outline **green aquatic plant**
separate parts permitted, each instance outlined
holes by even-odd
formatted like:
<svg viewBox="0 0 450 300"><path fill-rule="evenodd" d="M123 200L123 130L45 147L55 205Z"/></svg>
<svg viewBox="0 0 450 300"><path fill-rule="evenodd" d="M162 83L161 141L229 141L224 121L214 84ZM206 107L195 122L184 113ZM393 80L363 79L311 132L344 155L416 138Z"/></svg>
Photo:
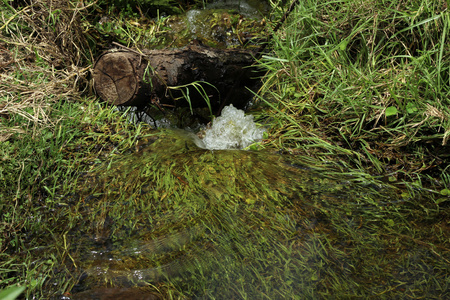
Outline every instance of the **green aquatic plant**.
<svg viewBox="0 0 450 300"><path fill-rule="evenodd" d="M439 286L430 281L434 275L443 276L448 268L445 257L448 248L437 248L425 241L430 229L413 225L419 218L435 224L436 231L441 226L438 220L446 214L426 198L400 193L397 189L383 184L364 174L345 173L325 165L313 168L297 157L274 155L264 152L238 151L210 151L197 148L188 134L182 131L166 130L150 138L151 143L141 141L146 145L137 152L107 165L103 165L86 180L89 184L78 194L84 206L77 208L84 220L83 227L71 232L72 238L85 240L80 246L73 247L74 257L81 270L89 275L84 284L93 289L106 283L116 286L157 285L159 290L170 290L180 297L215 296L260 298L264 295L272 299L280 296L290 298L302 291L309 297L327 296L333 288L333 295L354 295L363 296L387 293L391 296L405 293L399 289L389 290L397 284L394 276L386 288L386 272L392 275L405 269L411 270L415 275L402 277L407 284L407 292L413 295L444 295L448 285ZM419 269L409 269L413 253L428 253L436 250L435 260L419 254ZM432 267L433 276L420 273L420 269ZM425 282L413 278L417 275L429 279ZM443 234L437 239L442 243L448 234ZM386 255L380 258L379 251L387 251ZM409 244L423 241L411 249ZM422 293L415 293L416 288L423 289Z"/></svg>
<svg viewBox="0 0 450 300"><path fill-rule="evenodd" d="M17 287L12 287L2 290L0 290L0 299L5 300L13 300L19 297L22 292L26 289L25 287L15 286Z"/></svg>
<svg viewBox="0 0 450 300"><path fill-rule="evenodd" d="M166 88L170 91L180 91L182 94L182 98L174 98L175 101L182 99L188 102L191 113L193 115L193 109L191 97L191 89L193 88L201 97L203 99L209 110L211 119L213 118L213 114L210 100L208 94L203 86L208 86L214 89L218 92L217 88L213 85L207 82L203 81L196 81L191 83L183 85L175 86L169 86ZM220 100L220 94L219 96L219 102Z"/></svg>

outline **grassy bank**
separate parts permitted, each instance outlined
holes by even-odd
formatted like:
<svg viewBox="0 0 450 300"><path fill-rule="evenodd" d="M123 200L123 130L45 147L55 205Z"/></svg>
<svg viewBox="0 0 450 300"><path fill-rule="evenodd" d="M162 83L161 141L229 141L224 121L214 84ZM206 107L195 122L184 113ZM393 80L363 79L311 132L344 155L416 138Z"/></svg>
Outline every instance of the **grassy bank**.
<svg viewBox="0 0 450 300"><path fill-rule="evenodd" d="M355 252L350 252L352 245L334 245L319 233L310 237L315 248L305 250L318 267L322 262L316 254L332 260L334 256L353 262L366 253L364 244L391 242L407 249L411 244L424 243L427 251L419 253L420 259L429 259L428 255L440 259L438 275L445 274L445 264L449 262L447 236L450 187L448 139L450 135L449 105L450 79L450 48L448 40L450 20L446 1L349 1L336 2L302 1L269 43L266 54L258 61L267 71L254 113L268 128L268 138L262 142L266 150L304 157L312 164L333 166L333 172L358 174L358 179L368 178L393 184L412 195L426 195L408 211L410 218L419 217L424 229L405 227L400 235L391 230L382 238L373 233L387 225L397 229L408 223L393 208L384 210L385 223L368 222L374 228L371 236L359 237ZM13 2L1 1L0 31L0 240L0 289L17 284L28 286L24 294L28 298L47 298L69 292L79 278L74 275L75 262L70 250L69 233L88 220L71 208L80 206L76 194L85 174L115 160L122 153L136 149L145 138L156 134L148 125L130 125L123 114L99 102L93 95L90 83L90 68L96 55L113 40L129 45L158 43L167 27L163 18L154 21L141 17L139 11L122 13L117 8L108 10L89 2L51 4L43 1L13 6ZM321 296L326 298L328 289L345 280L339 273L341 267L350 273L354 266L340 266L338 260L333 263L337 279L318 284L318 274L312 272L305 275L305 288L312 279L321 289ZM372 261L366 265L365 275L376 272L378 296L391 293L382 286L384 270ZM342 223L342 215L337 215L329 222L340 225L335 234L346 239L355 235L355 226ZM429 289L435 290L450 283L435 281L425 270L419 280L430 280ZM277 21L286 9L284 4L273 2L272 20ZM341 285L343 295L357 289L359 295L373 295L361 286L348 287ZM186 286L186 295L167 284L163 293L186 297L192 287ZM422 283L413 282L408 285L409 295L424 295L415 289ZM331 205L316 208L319 216L335 208ZM244 228L239 236L245 236L247 227L237 219L235 228ZM271 219L269 223L275 227L286 221ZM391 282L402 286L402 273ZM400 264L406 269L410 259L402 257ZM375 245L369 255L375 258L379 250ZM315 231L314 226L303 224L305 231ZM102 16L108 16L110 21L99 25ZM277 216L276 206L270 206L270 212ZM383 267L390 269L389 260L384 260ZM377 210L366 212L375 219ZM267 30L273 27L274 22L267 21ZM184 177L180 177L177 186L183 186ZM417 269L433 264L417 264ZM393 289L400 296L402 287ZM428 224L434 236L429 237ZM176 172L184 172L181 165Z"/></svg>
<svg viewBox="0 0 450 300"><path fill-rule="evenodd" d="M268 108L263 114L271 125L271 139L267 141L270 146L336 163L350 169L360 170L397 184L409 183L421 188L424 184L436 192L448 193L449 175L448 139L450 135L449 104L450 82L450 49L448 39L450 21L446 1L396 1L387 3L383 1L341 1L335 2L301 1L279 33L275 34L270 46L272 50L260 61L268 70L260 97Z"/></svg>
<svg viewBox="0 0 450 300"><path fill-rule="evenodd" d="M93 12L90 7L75 7L64 1L49 8L49 3L38 1L28 5L24 3L13 7L13 2L1 1L0 44L0 209L0 289L17 284L28 286L24 294L27 298L49 298L53 291L70 289L76 279L63 266L66 260L71 260L67 254L67 240L61 238L73 225L65 196L78 187L77 178L107 159L133 146L143 133L145 126L131 126L122 115L113 108L101 105L89 94L89 70L98 44L89 33L90 28L86 18Z"/></svg>

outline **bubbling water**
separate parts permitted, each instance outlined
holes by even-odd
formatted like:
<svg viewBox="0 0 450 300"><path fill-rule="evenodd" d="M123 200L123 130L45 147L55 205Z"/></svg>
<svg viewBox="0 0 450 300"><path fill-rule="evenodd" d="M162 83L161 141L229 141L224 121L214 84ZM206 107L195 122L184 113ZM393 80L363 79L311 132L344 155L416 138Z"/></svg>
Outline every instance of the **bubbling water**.
<svg viewBox="0 0 450 300"><path fill-rule="evenodd" d="M232 105L224 107L220 116L215 119L211 128L206 129L204 137L200 146L204 148L212 150L235 149L242 149L247 147L254 143L259 141L263 138L264 128L258 127L254 121L252 115L245 115L244 111L237 109Z"/></svg>

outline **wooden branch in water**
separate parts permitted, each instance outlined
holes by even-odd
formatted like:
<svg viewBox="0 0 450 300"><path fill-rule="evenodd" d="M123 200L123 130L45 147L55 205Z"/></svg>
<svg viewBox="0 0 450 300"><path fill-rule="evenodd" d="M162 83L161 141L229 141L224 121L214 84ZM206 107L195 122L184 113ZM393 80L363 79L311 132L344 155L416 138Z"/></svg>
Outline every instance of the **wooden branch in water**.
<svg viewBox="0 0 450 300"><path fill-rule="evenodd" d="M241 108L245 106L251 97L251 93L247 88L254 90L258 88L260 82L258 73L254 67L250 67L254 62L252 54L247 51L227 49L225 50L215 49L198 45L190 45L181 49L147 50L141 54L136 51L127 48L109 50L101 55L94 65L94 86L98 95L106 102L115 105L129 105L144 106L152 103L162 107L176 107L181 106L206 107L208 100L213 109L219 107L223 99L232 91L231 101L236 107ZM239 83L235 83L239 77Z"/></svg>

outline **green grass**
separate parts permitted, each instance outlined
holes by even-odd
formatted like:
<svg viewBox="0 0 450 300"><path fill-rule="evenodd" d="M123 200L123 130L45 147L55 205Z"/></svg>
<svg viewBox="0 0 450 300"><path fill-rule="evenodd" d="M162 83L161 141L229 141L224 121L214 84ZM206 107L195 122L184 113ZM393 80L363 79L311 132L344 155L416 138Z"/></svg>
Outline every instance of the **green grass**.
<svg viewBox="0 0 450 300"><path fill-rule="evenodd" d="M125 117L109 108L99 106L93 99L77 102L61 99L55 102L45 114L56 123L44 126L33 125L34 134L20 133L12 134L7 141L1 142L0 149L2 156L0 190L2 217L1 229L2 233L0 253L2 264L0 275L3 284L9 285L19 283L28 285L27 295L44 295L43 290L48 289L52 282L57 282L57 277L64 280L58 284L71 284L67 279L71 274L57 273L64 261L71 262L70 255L67 251L63 235L77 223L77 216L72 215L65 196L79 188L78 177L97 165L134 146L146 130L140 126L136 127L128 125ZM1 126L13 128L13 124L22 124L28 121L19 114L3 122ZM68 286L64 286L60 289L66 290ZM12 258L10 253L16 253Z"/></svg>
<svg viewBox="0 0 450 300"><path fill-rule="evenodd" d="M345 1L331 2L303 1L297 5L296 10L271 42L271 52L261 58L261 65L268 70L260 97L272 108L265 111L271 125L272 135L279 136L272 141L275 147L291 148L318 157L333 156L346 165L380 175L390 173L407 180L403 175L439 178L443 181L440 189L446 184L447 142L450 133L449 114L450 72L448 38L449 15L444 1L435 1L431 4L426 1L397 1L387 3L383 1Z"/></svg>
<svg viewBox="0 0 450 300"><path fill-rule="evenodd" d="M107 38L127 44L157 41L162 20L145 22L126 12L115 16L121 28L99 27L95 5L74 9L60 6L50 8L42 1L19 9L1 2L0 53L0 139L0 290L17 285L26 286L24 297L40 299L110 284L117 286L141 285L165 298L219 297L251 299L355 297L396 298L448 298L450 270L448 138L450 134L449 113L449 16L445 1L347 1L302 1L274 37L259 63L267 71L254 114L270 128L261 152L211 152L197 149L187 138L170 131L154 132L147 125L129 125L124 114L100 103L90 95L89 68ZM285 7L273 2L273 20L278 20ZM143 270L144 280L128 270ZM92 251L106 255L110 260L94 255Z"/></svg>
<svg viewBox="0 0 450 300"><path fill-rule="evenodd" d="M135 146L137 141L145 132L145 127L128 125L123 114L98 103L97 99L81 95L88 88L87 75L89 69L85 63L90 55L82 50L89 44L86 40L80 41L79 31L83 21L79 10L55 9L55 11L47 10L43 1L17 10L2 1L2 17L5 21L1 35L3 64L0 70L0 160L0 208L2 212L0 224L0 289L17 284L27 287L24 295L28 298L49 298L55 290L69 291L75 279L63 265L73 263L68 248L67 232L77 223L77 216L71 214L65 196L78 189L78 177L108 159ZM41 25L48 21L52 32L46 33ZM64 43L68 48L59 48ZM95 47L90 53L96 53Z"/></svg>

